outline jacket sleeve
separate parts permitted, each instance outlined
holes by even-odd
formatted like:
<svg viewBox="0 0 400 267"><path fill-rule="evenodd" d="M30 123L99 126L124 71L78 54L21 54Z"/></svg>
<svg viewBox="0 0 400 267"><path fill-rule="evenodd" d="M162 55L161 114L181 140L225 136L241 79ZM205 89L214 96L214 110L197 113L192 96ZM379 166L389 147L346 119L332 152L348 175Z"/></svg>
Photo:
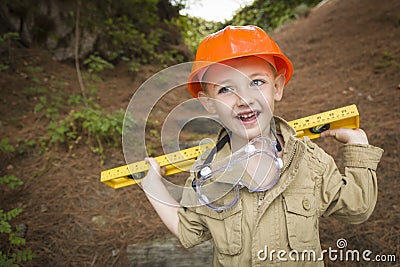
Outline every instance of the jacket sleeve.
<svg viewBox="0 0 400 267"><path fill-rule="evenodd" d="M189 248L201 243L211 238L211 235L206 224L202 218L200 214L196 213L196 206L199 205L197 197L191 185L193 174L187 180L183 193L181 203L181 207L178 211L179 220L178 229L178 237L181 243L185 248Z"/></svg>
<svg viewBox="0 0 400 267"><path fill-rule="evenodd" d="M321 176L317 181L317 187L320 193L319 210L320 215L325 216L332 216L342 221L355 224L364 222L369 218L373 211L377 200L377 179L376 170L383 152L382 149L370 145L354 144L347 144L343 146L344 166L344 175L340 173L332 157L326 156L325 167Z"/></svg>
<svg viewBox="0 0 400 267"><path fill-rule="evenodd" d="M211 235L208 229L202 221L200 216L189 208L182 207L178 212L179 219L180 219L178 227L178 236L181 243L185 248L189 248L199 244L210 239L211 239Z"/></svg>

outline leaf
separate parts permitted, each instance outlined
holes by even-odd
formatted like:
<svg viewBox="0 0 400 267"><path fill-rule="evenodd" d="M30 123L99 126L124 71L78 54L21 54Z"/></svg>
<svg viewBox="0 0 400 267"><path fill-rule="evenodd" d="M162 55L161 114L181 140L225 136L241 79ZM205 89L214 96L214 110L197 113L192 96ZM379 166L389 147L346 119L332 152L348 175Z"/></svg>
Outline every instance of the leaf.
<svg viewBox="0 0 400 267"><path fill-rule="evenodd" d="M25 245L26 241L25 238L23 238L19 237L16 233L13 232L9 234L9 238L10 244L19 246L20 245Z"/></svg>
<svg viewBox="0 0 400 267"><path fill-rule="evenodd" d="M6 220L9 221L13 219L19 215L21 212L22 214L22 209L20 208L15 208L9 211L4 214Z"/></svg>
<svg viewBox="0 0 400 267"><path fill-rule="evenodd" d="M5 184L12 189L16 189L15 188L22 185L23 183L23 181L14 175L5 175L7 176L0 177L0 185L3 184Z"/></svg>
<svg viewBox="0 0 400 267"><path fill-rule="evenodd" d="M6 221L4 217L1 217L0 220L0 233L4 233L8 234L11 233L11 225Z"/></svg>
<svg viewBox="0 0 400 267"><path fill-rule="evenodd" d="M27 262L33 259L35 256L32 252L31 250L20 250L12 254L12 258L17 262L19 263L22 262Z"/></svg>

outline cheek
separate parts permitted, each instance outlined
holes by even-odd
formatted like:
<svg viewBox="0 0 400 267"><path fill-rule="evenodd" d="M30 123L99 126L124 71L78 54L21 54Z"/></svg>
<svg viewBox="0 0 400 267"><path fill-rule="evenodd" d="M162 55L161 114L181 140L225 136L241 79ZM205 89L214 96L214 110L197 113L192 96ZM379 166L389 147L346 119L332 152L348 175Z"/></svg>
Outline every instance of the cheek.
<svg viewBox="0 0 400 267"><path fill-rule="evenodd" d="M232 110L232 107L233 109L235 103L235 99L234 96L226 96L226 95L222 97L218 97L218 95L214 98L215 100L215 101L217 109L222 111L225 110Z"/></svg>
<svg viewBox="0 0 400 267"><path fill-rule="evenodd" d="M262 96L259 97L262 98L262 102L264 103L264 106L271 106L272 109L274 103L275 97L274 93L272 88L263 92Z"/></svg>
<svg viewBox="0 0 400 267"><path fill-rule="evenodd" d="M223 116L227 116L225 115L231 114L232 108L227 105L225 104L227 103L220 103L216 105L216 110L218 115Z"/></svg>

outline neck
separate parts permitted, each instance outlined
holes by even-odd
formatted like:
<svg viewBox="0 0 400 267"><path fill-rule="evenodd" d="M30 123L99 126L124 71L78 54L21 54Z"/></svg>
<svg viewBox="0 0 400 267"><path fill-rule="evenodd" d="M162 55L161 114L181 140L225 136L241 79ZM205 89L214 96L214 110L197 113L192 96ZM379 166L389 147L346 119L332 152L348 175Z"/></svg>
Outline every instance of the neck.
<svg viewBox="0 0 400 267"><path fill-rule="evenodd" d="M247 144L254 138L257 136L251 136L253 137L249 138L246 136L239 135L234 133L232 133L230 139L231 148L232 152L234 152L238 150ZM271 140L275 140L275 136L272 134L271 129L269 126L268 128L263 131L261 135L270 138Z"/></svg>

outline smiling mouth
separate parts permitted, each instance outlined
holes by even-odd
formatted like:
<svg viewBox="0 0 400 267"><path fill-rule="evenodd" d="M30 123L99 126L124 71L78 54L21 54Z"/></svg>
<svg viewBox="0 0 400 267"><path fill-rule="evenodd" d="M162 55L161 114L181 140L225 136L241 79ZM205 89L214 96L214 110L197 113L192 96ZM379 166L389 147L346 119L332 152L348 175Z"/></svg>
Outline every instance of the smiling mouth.
<svg viewBox="0 0 400 267"><path fill-rule="evenodd" d="M259 114L260 113L256 111L252 111L250 112L242 113L237 115L237 118L244 122L252 121L256 119L257 119L257 118Z"/></svg>

